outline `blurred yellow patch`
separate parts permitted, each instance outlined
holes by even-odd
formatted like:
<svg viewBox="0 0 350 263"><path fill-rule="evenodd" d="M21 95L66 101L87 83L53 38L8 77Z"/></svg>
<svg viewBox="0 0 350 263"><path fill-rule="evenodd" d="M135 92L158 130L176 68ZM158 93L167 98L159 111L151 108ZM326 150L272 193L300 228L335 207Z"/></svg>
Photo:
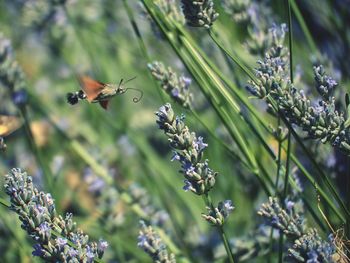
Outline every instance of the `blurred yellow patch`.
<svg viewBox="0 0 350 263"><path fill-rule="evenodd" d="M279 144L277 140L275 138L271 137L270 137L267 142L269 146L273 151L277 158L278 154L278 150ZM281 156L281 160L286 160L286 153L282 148Z"/></svg>
<svg viewBox="0 0 350 263"><path fill-rule="evenodd" d="M39 121L34 121L30 123L30 128L32 132L34 139L35 142L37 146L41 147L45 146L48 142L51 132L52 132L51 127L47 121L41 120Z"/></svg>
<svg viewBox="0 0 350 263"><path fill-rule="evenodd" d="M19 118L15 116L0 115L0 136L4 137L10 134L19 128L22 124Z"/></svg>
<svg viewBox="0 0 350 263"><path fill-rule="evenodd" d="M84 183L80 173L76 171L70 171L65 174L65 181L68 189L67 190L68 195L66 195L64 199L62 201L62 207L65 208L69 206L72 199L80 200L79 201L79 205L85 209L89 211L93 211L95 206L95 201L92 197L88 191L86 184ZM75 198L72 197L75 196Z"/></svg>

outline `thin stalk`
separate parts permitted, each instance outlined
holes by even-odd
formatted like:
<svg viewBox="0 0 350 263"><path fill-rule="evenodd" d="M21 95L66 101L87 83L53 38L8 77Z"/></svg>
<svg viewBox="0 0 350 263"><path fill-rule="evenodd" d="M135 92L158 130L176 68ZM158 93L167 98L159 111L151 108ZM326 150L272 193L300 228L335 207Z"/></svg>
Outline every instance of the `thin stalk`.
<svg viewBox="0 0 350 263"><path fill-rule="evenodd" d="M140 49L142 54L147 61L150 62L152 61L148 52L142 36L135 19L133 13L133 12L129 5L127 0L123 0L123 4L128 16L129 20L130 23L135 34L137 38ZM165 99L162 92L161 91L158 84L154 79L153 76L150 76L152 80L156 87L158 87L157 90L158 94L164 104L165 100ZM148 70L148 75L152 75L151 74Z"/></svg>
<svg viewBox="0 0 350 263"><path fill-rule="evenodd" d="M45 185L47 186L49 191L53 190L52 179L53 178L49 167L48 168L47 162L43 161L42 156L34 140L34 138L30 127L30 123L27 112L26 108L23 108L26 106L21 106L23 107L19 107L20 113L24 121L24 126L27 134L26 138L31 149L36 159L38 165L39 165L43 172L43 176L45 181Z"/></svg>
<svg viewBox="0 0 350 263"><path fill-rule="evenodd" d="M239 156L241 155L236 154L233 150L228 147L227 144L223 143L223 141L218 138L214 133L208 126L204 121L202 121L198 114L193 110L191 110L192 115L193 115L198 122L206 129L214 140L219 144L233 157L239 160L246 168L250 169L250 168L246 161Z"/></svg>
<svg viewBox="0 0 350 263"><path fill-rule="evenodd" d="M10 208L10 206L7 201L0 197L0 204L7 208Z"/></svg>
<svg viewBox="0 0 350 263"><path fill-rule="evenodd" d="M282 138L279 138L278 141L278 151L277 164L276 179L275 184L276 194L277 194L280 175L281 169L281 162L282 146L282 141L280 139ZM280 125L280 117L278 117L278 128Z"/></svg>
<svg viewBox="0 0 350 263"><path fill-rule="evenodd" d="M289 31L288 29L289 37L289 49L290 71L290 77L291 83L294 83L293 72L293 43L292 20L291 13L290 4L289 0L286 0L287 9L288 17L288 25ZM288 185L290 166L291 143L291 133L289 130L288 132L287 149L287 153L286 166L285 173L284 188L281 201L282 203L282 208L286 207L284 206L285 202L284 202L288 192ZM280 229L279 250L279 262L282 263L283 261L283 255L284 235L283 233Z"/></svg>
<svg viewBox="0 0 350 263"><path fill-rule="evenodd" d="M217 228L225 248L228 258L230 263L234 263L234 260L233 255L226 236L223 226L217 226ZM207 192L204 196L203 194L203 199L207 207L211 207L209 208L214 211L214 206L208 193Z"/></svg>
<svg viewBox="0 0 350 263"><path fill-rule="evenodd" d="M319 52L316 44L309 29L308 28L304 19L297 4L296 4L295 0L291 0L290 3L291 7L296 18L299 23L302 30L305 35L307 41L313 53L318 54L319 54Z"/></svg>
<svg viewBox="0 0 350 263"><path fill-rule="evenodd" d="M254 75L239 59L228 52L219 41L215 35L210 29L209 31L209 35L211 38L220 49L236 63L239 67L250 79L256 83L257 83L256 77Z"/></svg>

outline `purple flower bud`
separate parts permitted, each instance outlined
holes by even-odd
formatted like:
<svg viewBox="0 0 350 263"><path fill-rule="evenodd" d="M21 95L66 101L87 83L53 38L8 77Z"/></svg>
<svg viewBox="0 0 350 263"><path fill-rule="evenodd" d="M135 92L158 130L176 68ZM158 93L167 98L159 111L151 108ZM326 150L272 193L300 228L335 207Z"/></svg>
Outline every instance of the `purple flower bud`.
<svg viewBox="0 0 350 263"><path fill-rule="evenodd" d="M19 105L24 105L27 101L28 96L27 92L23 89L22 89L18 91L15 91L12 95L12 100L14 104Z"/></svg>
<svg viewBox="0 0 350 263"><path fill-rule="evenodd" d="M40 244L36 243L38 244L36 244L33 246L34 250L32 253L33 256L37 256L40 257L44 255L44 252Z"/></svg>
<svg viewBox="0 0 350 263"><path fill-rule="evenodd" d="M67 243L67 239L59 237L56 239L56 244L61 250Z"/></svg>
<svg viewBox="0 0 350 263"><path fill-rule="evenodd" d="M98 248L99 250L104 251L106 250L109 244L108 243L108 242L102 239L99 240Z"/></svg>

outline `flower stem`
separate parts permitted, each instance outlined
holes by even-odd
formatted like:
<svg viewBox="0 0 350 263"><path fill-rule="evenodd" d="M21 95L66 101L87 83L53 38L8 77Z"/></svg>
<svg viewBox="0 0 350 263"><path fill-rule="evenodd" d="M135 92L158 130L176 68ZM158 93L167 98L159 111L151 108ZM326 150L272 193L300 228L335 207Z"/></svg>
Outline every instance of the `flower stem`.
<svg viewBox="0 0 350 263"><path fill-rule="evenodd" d="M228 258L230 263L234 263L234 260L233 255L226 236L223 226L217 226L217 228L220 234L220 236L224 245ZM210 209L214 209L214 206L208 193L207 192L204 196L203 194L203 199L205 203L206 206L210 207Z"/></svg>

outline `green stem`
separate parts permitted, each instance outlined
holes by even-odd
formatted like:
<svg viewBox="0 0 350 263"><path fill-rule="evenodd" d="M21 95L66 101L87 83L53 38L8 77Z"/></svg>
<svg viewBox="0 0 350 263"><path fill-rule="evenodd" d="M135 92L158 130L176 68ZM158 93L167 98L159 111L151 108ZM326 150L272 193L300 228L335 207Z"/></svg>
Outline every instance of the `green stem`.
<svg viewBox="0 0 350 263"><path fill-rule="evenodd" d="M289 49L290 71L290 78L292 84L294 82L293 73L293 45L292 24L292 20L291 13L290 4L289 0L286 0L286 2L288 13L288 25L289 31L288 29L289 37ZM285 202L284 202L288 193L288 185L289 175L290 165L291 143L291 133L292 132L288 131L287 152L286 166L285 173L284 188L281 201L283 209L285 206ZM279 250L279 262L282 263L283 261L283 255L284 237L283 233L280 229Z"/></svg>
<svg viewBox="0 0 350 263"><path fill-rule="evenodd" d="M225 248L228 258L230 263L234 263L234 260L233 255L226 236L223 226L217 226L217 228ZM215 208L208 193L206 193L203 197L205 204L207 207L211 207L210 208L213 212Z"/></svg>
<svg viewBox="0 0 350 263"><path fill-rule="evenodd" d="M214 33L210 30L209 31L209 35L211 38L220 49L236 63L239 67L253 82L258 83L255 76L254 75L239 59L228 52L218 40Z"/></svg>
<svg viewBox="0 0 350 263"><path fill-rule="evenodd" d="M298 6L295 1L296 0L290 0L290 4L294 14L297 20L298 21L303 32L305 34L306 40L311 49L313 53L318 54L319 54L319 52L317 48L317 46L308 28L302 15Z"/></svg>
<svg viewBox="0 0 350 263"><path fill-rule="evenodd" d="M137 38L140 49L147 62L151 62L152 61L150 57L143 39L140 31L137 24L133 14L132 10L129 5L128 6L127 0L123 0L123 4L128 16L130 23ZM150 72L148 70L148 75L151 75L151 78L156 87L158 87L157 90L158 94L161 99L162 102L165 103L165 99L162 92L161 91L161 87L160 89L159 85L154 79Z"/></svg>
<svg viewBox="0 0 350 263"><path fill-rule="evenodd" d="M10 208L10 206L7 201L0 197L0 204L7 208Z"/></svg>
<svg viewBox="0 0 350 263"><path fill-rule="evenodd" d="M192 115L193 115L198 122L206 129L214 140L219 144L232 156L240 161L245 167L249 169L251 168L246 161L237 154L234 151L229 148L227 144L226 144L215 135L214 133L208 126L204 121L202 121L198 114L193 110L191 110Z"/></svg>
<svg viewBox="0 0 350 263"><path fill-rule="evenodd" d="M276 195L278 191L278 185L280 176L281 164L281 157L282 147L282 143L281 139L283 138L278 138L278 149L277 166L277 171L275 185ZM278 129L280 125L281 120L280 122L280 117L278 117Z"/></svg>

